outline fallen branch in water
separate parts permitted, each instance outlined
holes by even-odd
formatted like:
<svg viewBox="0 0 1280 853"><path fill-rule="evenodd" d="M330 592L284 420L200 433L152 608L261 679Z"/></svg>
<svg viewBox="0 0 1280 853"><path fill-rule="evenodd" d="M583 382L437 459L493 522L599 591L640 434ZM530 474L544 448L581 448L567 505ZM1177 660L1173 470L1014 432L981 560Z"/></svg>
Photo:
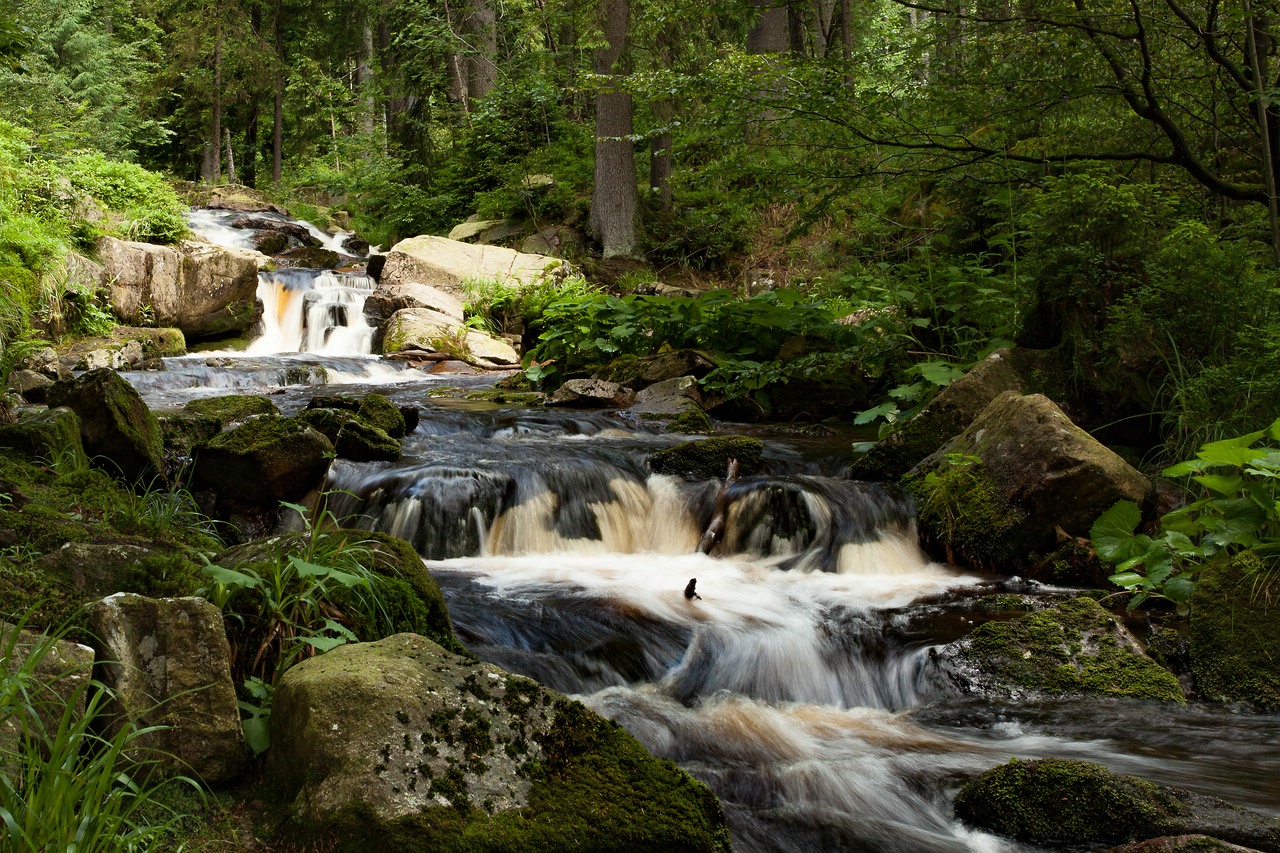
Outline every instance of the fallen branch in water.
<svg viewBox="0 0 1280 853"><path fill-rule="evenodd" d="M739 470L739 462L736 458L728 459L726 478L716 501L711 520L699 542L696 551L705 554L710 552L723 536L726 523L729 500L729 487L736 480Z"/></svg>

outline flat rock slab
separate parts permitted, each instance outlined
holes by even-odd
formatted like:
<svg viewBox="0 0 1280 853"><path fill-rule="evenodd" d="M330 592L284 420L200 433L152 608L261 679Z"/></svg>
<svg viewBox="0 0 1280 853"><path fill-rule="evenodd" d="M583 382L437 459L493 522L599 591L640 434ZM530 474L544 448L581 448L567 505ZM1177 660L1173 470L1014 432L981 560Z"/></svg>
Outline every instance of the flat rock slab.
<svg viewBox="0 0 1280 853"><path fill-rule="evenodd" d="M571 268L565 261L543 255L529 254L502 247L471 244L436 236L419 236L404 240L394 246L387 255L381 274L380 283L397 285L415 283L427 284L459 296L463 295L463 283L469 281L494 281L519 286L524 286L543 279L560 279L569 274Z"/></svg>

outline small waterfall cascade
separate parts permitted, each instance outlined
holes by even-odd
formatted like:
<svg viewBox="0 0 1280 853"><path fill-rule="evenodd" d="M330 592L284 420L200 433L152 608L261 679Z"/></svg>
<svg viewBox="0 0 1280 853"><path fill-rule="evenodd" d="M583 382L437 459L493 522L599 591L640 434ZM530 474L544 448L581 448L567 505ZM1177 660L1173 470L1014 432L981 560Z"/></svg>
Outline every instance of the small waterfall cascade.
<svg viewBox="0 0 1280 853"><path fill-rule="evenodd" d="M360 272L290 268L260 271L256 294L263 307L262 327L248 349L249 354L308 353L341 356L366 355L371 352L373 330L364 319L363 304L375 285L372 279ZM350 233L329 234L310 223L269 212L247 215L231 211L201 209L191 211L187 221L194 232L207 241L230 248L253 249L255 236L262 228L234 227L231 223L241 220L301 227L320 248L350 256L343 245Z"/></svg>

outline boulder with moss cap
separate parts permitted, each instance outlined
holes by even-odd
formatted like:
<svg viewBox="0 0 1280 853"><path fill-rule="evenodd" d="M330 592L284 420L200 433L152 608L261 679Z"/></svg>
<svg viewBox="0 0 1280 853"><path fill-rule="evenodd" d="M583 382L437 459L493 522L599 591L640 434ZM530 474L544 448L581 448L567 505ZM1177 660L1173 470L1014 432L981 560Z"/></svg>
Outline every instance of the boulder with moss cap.
<svg viewBox="0 0 1280 853"><path fill-rule="evenodd" d="M328 438L302 420L271 415L258 415L233 428L219 434L200 447L195 457L194 480L198 487L213 490L221 498L247 505L274 508L282 500L295 501L319 486L327 472L334 449Z"/></svg>
<svg viewBox="0 0 1280 853"><path fill-rule="evenodd" d="M272 783L293 807L292 836L323 838L339 851L496 850L636 850L729 851L729 835L717 797L673 763L654 758L615 723L526 678L448 652L424 637L401 633L376 643L350 644L296 665L283 676L274 698L267 772Z"/></svg>
<svg viewBox="0 0 1280 853"><path fill-rule="evenodd" d="M112 370L104 368L88 372L73 380L61 381L49 388L47 397L50 408L65 406L73 410L80 420L80 428L84 449L93 461L105 460L106 466L116 468L126 480L143 481L161 474L164 470L162 432L156 419L133 387Z"/></svg>

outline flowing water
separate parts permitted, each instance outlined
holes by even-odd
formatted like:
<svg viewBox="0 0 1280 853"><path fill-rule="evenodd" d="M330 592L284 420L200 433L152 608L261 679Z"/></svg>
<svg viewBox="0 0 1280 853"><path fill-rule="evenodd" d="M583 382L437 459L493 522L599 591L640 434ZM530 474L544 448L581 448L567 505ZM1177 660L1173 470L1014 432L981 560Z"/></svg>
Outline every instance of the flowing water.
<svg viewBox="0 0 1280 853"><path fill-rule="evenodd" d="M847 441L825 447L778 437L766 442L764 471L730 487L725 538L712 557L694 552L723 486L651 474L647 456L678 439L636 431L614 416L523 410L427 397L432 384L492 381L398 370L387 379L367 372L367 356L293 355L353 384L352 392L378 388L397 402L421 407L421 427L406 438L400 463L334 463L332 508L359 526L391 532L413 543L444 590L458 637L479 656L574 696L623 725L654 754L672 759L712 787L723 801L738 851L1012 851L1030 848L965 828L951 816L954 792L964 778L1013 757L1078 757L1273 813L1280 812L1280 717L1209 705L1180 708L1128 700L1017 703L957 698L932 676L929 651L974 627L965 597L1001 588L996 582L927 561L916 544L910 504L890 489L831 476L842 467ZM224 356L170 360L169 373L129 375L153 405L170 406L218 387L270 389L284 411L297 410L317 388L280 381L278 360ZM695 578L697 599L683 594Z"/></svg>

